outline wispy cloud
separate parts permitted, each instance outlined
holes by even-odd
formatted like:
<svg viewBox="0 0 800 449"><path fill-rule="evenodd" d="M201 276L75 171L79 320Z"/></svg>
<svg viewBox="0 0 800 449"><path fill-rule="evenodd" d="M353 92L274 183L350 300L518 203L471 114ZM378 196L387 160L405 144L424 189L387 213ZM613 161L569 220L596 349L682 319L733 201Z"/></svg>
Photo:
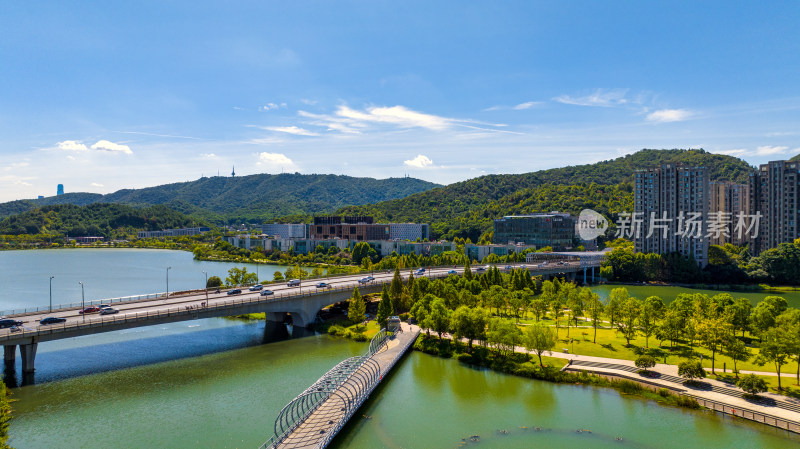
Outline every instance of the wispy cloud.
<svg viewBox="0 0 800 449"><path fill-rule="evenodd" d="M545 103L538 101L529 101L510 106L502 105L498 105L492 106L488 108L483 109L484 112L488 112L502 110L526 110L534 107L543 105Z"/></svg>
<svg viewBox="0 0 800 449"><path fill-rule="evenodd" d="M293 170L297 168L295 163L284 154L278 153L263 152L258 155L257 165L263 167L268 170L291 169Z"/></svg>
<svg viewBox="0 0 800 449"><path fill-rule="evenodd" d="M319 101L308 99L300 99L300 102L306 105L312 106L317 104L318 102Z"/></svg>
<svg viewBox="0 0 800 449"><path fill-rule="evenodd" d="M68 151L87 151L88 147L80 141L72 140L62 141L57 143L58 149Z"/></svg>
<svg viewBox="0 0 800 449"><path fill-rule="evenodd" d="M202 159L207 159L209 160L216 159L219 157L214 153L202 153L198 156Z"/></svg>
<svg viewBox="0 0 800 449"><path fill-rule="evenodd" d="M108 141L109 140L101 140L89 147L93 150L104 151L114 153L133 154L133 153L129 146Z"/></svg>
<svg viewBox="0 0 800 449"><path fill-rule="evenodd" d="M153 133L133 131L112 131L112 132L124 134L130 134L150 136L158 137L177 138L181 139L200 140L206 140L206 139L195 137L178 135Z"/></svg>
<svg viewBox="0 0 800 449"><path fill-rule="evenodd" d="M404 161L404 165L417 168L422 168L429 167L433 165L433 161L428 157L424 155L420 154L412 159Z"/></svg>
<svg viewBox="0 0 800 449"><path fill-rule="evenodd" d="M717 154L719 154L740 157L747 155L751 152L745 149L729 149L727 150L716 150L710 151Z"/></svg>
<svg viewBox="0 0 800 449"><path fill-rule="evenodd" d="M302 128L295 126L287 126L285 127L259 127L262 129L271 131L291 134L301 136L318 136L319 134L315 132Z"/></svg>
<svg viewBox="0 0 800 449"><path fill-rule="evenodd" d="M647 115L646 119L652 122L661 123L685 121L695 114L691 111L683 109L663 109L661 110L657 110Z"/></svg>
<svg viewBox="0 0 800 449"><path fill-rule="evenodd" d="M276 103L270 102L266 104L258 107L258 111L264 112L277 109L281 109L281 108L285 109L288 105L286 103L282 103L278 104Z"/></svg>
<svg viewBox="0 0 800 449"><path fill-rule="evenodd" d="M382 107L371 107L361 111L350 108L346 106L340 106L335 113L338 116L353 120L354 121L377 123L387 123L408 128L419 127L434 130L443 130L448 128L453 120L447 118L415 111L402 106Z"/></svg>
<svg viewBox="0 0 800 449"><path fill-rule="evenodd" d="M789 148L788 146L759 146L756 150L756 155L768 155L785 154Z"/></svg>
<svg viewBox="0 0 800 449"><path fill-rule="evenodd" d="M584 106L609 107L624 105L630 102L626 97L628 89L597 89L593 92L584 96L578 96L562 95L553 99L554 101L565 104Z"/></svg>
<svg viewBox="0 0 800 449"><path fill-rule="evenodd" d="M93 182L90 185L93 187L104 187L104 185L99 183Z"/></svg>

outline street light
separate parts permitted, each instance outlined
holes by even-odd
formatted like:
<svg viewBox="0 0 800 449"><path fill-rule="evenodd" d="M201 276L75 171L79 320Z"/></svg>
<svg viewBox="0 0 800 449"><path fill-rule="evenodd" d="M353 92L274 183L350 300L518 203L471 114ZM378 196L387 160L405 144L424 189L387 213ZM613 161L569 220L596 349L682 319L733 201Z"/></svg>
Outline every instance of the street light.
<svg viewBox="0 0 800 449"><path fill-rule="evenodd" d="M82 309L83 321L85 324L85 318L86 314L84 310L85 308L85 303L84 286L83 282L79 282L80 286L81 284L82 294Z"/></svg>
<svg viewBox="0 0 800 449"><path fill-rule="evenodd" d="M171 268L172 267L167 267L166 272L166 293L165 302L168 298L169 294L169 271Z"/></svg>
<svg viewBox="0 0 800 449"><path fill-rule="evenodd" d="M50 304L49 311L52 312L52 281L54 277L55 276L50 276Z"/></svg>
<svg viewBox="0 0 800 449"><path fill-rule="evenodd" d="M205 276L205 287L206 303L206 307L208 307L208 288L207 279L208 281L207 273L204 269L202 272Z"/></svg>

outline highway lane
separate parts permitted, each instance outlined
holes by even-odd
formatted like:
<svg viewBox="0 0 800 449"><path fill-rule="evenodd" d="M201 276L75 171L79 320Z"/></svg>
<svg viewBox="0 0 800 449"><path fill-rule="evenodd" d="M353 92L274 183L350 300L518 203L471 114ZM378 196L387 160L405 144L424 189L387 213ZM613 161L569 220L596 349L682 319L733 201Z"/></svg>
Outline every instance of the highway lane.
<svg viewBox="0 0 800 449"><path fill-rule="evenodd" d="M247 287L242 287L242 293L238 295L228 295L226 289L219 293L209 292L207 301L205 292L171 295L166 299L145 299L124 303L114 303L109 305L119 310L118 314L108 315L109 319L130 314L150 312L151 313L177 307L185 307L202 308L206 302L211 305L233 299L254 298L260 295L261 291L249 291ZM333 287L351 287L363 285L358 281L371 274L361 273L357 274L304 280L299 287L291 287L284 283L267 284L262 288L273 291L274 295L265 297L264 299L284 299L288 295L312 291L322 291L314 286L322 281ZM80 309L72 308L30 314L12 317L23 322L23 326L28 330L44 329L52 325L40 325L39 321L47 316L66 318L68 323L84 321L84 315L78 313ZM439 267L427 269L424 274L417 274L417 269L401 269L403 280L407 281L410 273L414 272L415 276L436 277L446 276L449 271L455 270L459 276L463 274L463 267ZM558 269L573 270L577 268L578 262L569 262L562 265L552 263L541 266L521 263L496 266L505 271L506 267L517 268L525 266L533 271ZM374 278L368 285L390 283L394 275L394 270L371 273ZM480 272L480 267L489 267L482 265L471 268L474 274ZM10 328L0 329L0 335L11 333ZM97 312L86 316L86 320L97 317Z"/></svg>

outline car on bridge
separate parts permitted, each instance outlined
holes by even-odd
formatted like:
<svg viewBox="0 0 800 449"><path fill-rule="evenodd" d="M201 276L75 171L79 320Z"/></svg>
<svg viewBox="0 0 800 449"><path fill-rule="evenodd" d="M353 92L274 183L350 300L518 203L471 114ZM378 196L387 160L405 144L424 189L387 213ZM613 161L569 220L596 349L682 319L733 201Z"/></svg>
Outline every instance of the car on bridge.
<svg viewBox="0 0 800 449"><path fill-rule="evenodd" d="M476 270L476 272L480 272L479 273L487 271L485 267L477 267Z"/></svg>
<svg viewBox="0 0 800 449"><path fill-rule="evenodd" d="M366 284L373 280L371 277L365 277L360 279L357 281L361 284Z"/></svg>
<svg viewBox="0 0 800 449"><path fill-rule="evenodd" d="M425 268L419 268L416 272L415 274L419 275L423 275L425 272L426 271Z"/></svg>
<svg viewBox="0 0 800 449"><path fill-rule="evenodd" d="M318 282L315 287L318 288L329 288L331 287L330 284L323 282Z"/></svg>
<svg viewBox="0 0 800 449"><path fill-rule="evenodd" d="M287 284L288 287L301 286L301 281L298 279L291 279Z"/></svg>
<svg viewBox="0 0 800 449"><path fill-rule="evenodd" d="M60 323L66 322L67 320L66 318L58 317L46 317L39 321L40 326L41 325L46 325Z"/></svg>
<svg viewBox="0 0 800 449"><path fill-rule="evenodd" d="M242 293L242 290L240 289L232 289L227 292L227 295L237 295Z"/></svg>
<svg viewBox="0 0 800 449"><path fill-rule="evenodd" d="M20 326L23 324L22 321L20 321L12 319L4 319L0 320L0 328L7 328L15 326Z"/></svg>
<svg viewBox="0 0 800 449"><path fill-rule="evenodd" d="M119 310L111 307L104 307L106 308L102 308L100 312L101 315L114 314L119 313Z"/></svg>
<svg viewBox="0 0 800 449"><path fill-rule="evenodd" d="M274 295L274 292L270 290L262 290L260 294L260 296L267 296Z"/></svg>
<svg viewBox="0 0 800 449"><path fill-rule="evenodd" d="M98 307L94 306L90 306L83 309L78 312L80 314L86 314L99 313L101 309Z"/></svg>
<svg viewBox="0 0 800 449"><path fill-rule="evenodd" d="M263 289L263 285L261 284L257 284L252 286L249 288L249 291L259 291Z"/></svg>
<svg viewBox="0 0 800 449"><path fill-rule="evenodd" d="M452 270L452 269L448 271L448 275L456 275L458 274L456 270Z"/></svg>

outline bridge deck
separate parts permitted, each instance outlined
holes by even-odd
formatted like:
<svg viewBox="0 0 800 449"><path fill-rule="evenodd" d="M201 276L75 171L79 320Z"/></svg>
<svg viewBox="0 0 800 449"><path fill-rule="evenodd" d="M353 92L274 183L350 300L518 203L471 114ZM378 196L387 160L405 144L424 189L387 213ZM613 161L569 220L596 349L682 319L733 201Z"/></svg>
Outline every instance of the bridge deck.
<svg viewBox="0 0 800 449"><path fill-rule="evenodd" d="M326 400L282 441L273 447L283 449L320 448L325 447L346 423L358 407L354 407L348 412L342 405L341 399L334 393ZM380 381L392 368L419 335L419 330L413 331L408 324L402 322L403 332L398 334L371 357L380 367ZM363 387L352 377L336 391L343 391L347 389L359 389ZM378 383L369 386L369 391L365 391L361 401L365 400ZM366 370L366 367L360 368Z"/></svg>

